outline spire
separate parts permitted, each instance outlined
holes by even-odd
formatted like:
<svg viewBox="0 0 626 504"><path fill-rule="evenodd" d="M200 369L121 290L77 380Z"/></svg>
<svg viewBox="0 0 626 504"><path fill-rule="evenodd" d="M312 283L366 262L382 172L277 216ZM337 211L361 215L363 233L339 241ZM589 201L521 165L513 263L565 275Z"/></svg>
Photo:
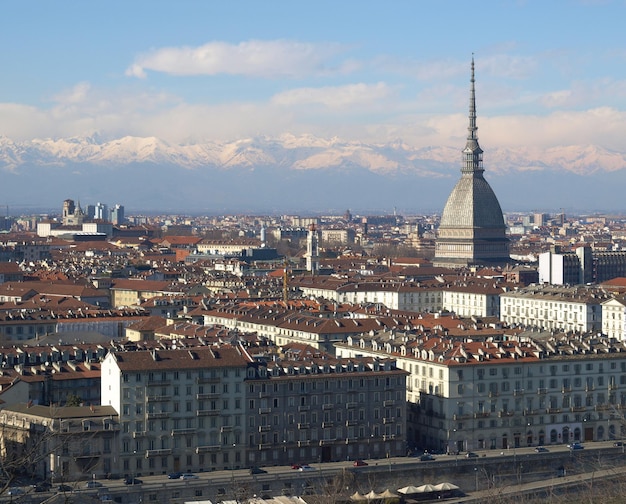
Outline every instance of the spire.
<svg viewBox="0 0 626 504"><path fill-rule="evenodd" d="M465 174L481 174L484 170L482 164L482 154L483 152L478 143L476 120L475 78L474 65L474 58L472 54L471 67L470 90L469 115L469 121L467 141L465 149L463 150L464 156L464 165L461 172Z"/></svg>

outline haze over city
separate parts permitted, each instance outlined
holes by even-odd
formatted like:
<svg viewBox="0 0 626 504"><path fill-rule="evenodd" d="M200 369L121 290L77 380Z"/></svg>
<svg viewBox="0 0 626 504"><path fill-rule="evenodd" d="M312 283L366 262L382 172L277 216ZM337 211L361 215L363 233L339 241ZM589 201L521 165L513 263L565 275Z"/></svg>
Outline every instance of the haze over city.
<svg viewBox="0 0 626 504"><path fill-rule="evenodd" d="M7 48L0 57L4 70L0 90L0 165L3 169L5 193L0 202L13 208L55 205L71 189L75 198L125 201L129 208L201 211L323 211L330 209L425 211L441 209L458 176L467 127L469 64L473 53L476 60L478 135L485 154L485 170L505 210L622 210L620 192L625 177L626 85L621 22L626 12L624 2L482 2L469 9L463 2L199 2L195 1L88 4L73 1L56 4L11 1L4 4L6 19L28 19L28 23L7 23L2 34Z"/></svg>

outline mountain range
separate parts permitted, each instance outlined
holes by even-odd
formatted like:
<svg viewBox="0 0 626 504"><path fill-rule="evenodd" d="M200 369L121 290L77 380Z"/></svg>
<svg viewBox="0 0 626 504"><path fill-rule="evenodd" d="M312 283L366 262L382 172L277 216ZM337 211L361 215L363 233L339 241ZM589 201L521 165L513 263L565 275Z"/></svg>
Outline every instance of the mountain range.
<svg viewBox="0 0 626 504"><path fill-rule="evenodd" d="M209 141L200 143L172 144L154 137L126 137L106 141L98 136L16 141L0 136L0 166L2 176L0 205L22 208L60 208L62 200L72 198L86 204L98 202L124 204L128 212L199 213L343 213L347 208L356 214L390 213L395 210L407 214L440 212L460 175L462 148L445 146L415 148L400 140L381 144L285 134L277 138L259 137L227 142ZM622 193L626 179L626 154L588 145L543 149L531 147L484 149L485 176L494 190L505 212L518 211L621 212L624 208Z"/></svg>

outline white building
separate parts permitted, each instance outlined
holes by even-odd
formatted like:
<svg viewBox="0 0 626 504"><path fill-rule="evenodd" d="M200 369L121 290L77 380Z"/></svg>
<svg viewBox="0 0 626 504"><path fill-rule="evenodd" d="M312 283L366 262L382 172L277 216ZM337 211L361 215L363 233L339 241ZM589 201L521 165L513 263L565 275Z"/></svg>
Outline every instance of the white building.
<svg viewBox="0 0 626 504"><path fill-rule="evenodd" d="M510 325L518 325L550 330L561 330L579 332L598 331L602 329L602 303L611 297L606 292L597 288L581 286L573 287L542 285L544 286L533 285L516 291L505 292L500 295L500 316L502 321Z"/></svg>
<svg viewBox="0 0 626 504"><path fill-rule="evenodd" d="M544 340L519 339L504 341L463 341L443 337L401 338L397 333L393 339L385 338L380 333L373 336L365 335L359 338L349 338L347 343L336 345L338 357L349 358L359 355L380 358L394 356L399 367L411 373L407 383L407 401L414 405L409 410L408 439L420 448L452 452L488 449L500 450L509 448L622 438L626 436L623 414L626 409L626 345L606 338L548 337Z"/></svg>

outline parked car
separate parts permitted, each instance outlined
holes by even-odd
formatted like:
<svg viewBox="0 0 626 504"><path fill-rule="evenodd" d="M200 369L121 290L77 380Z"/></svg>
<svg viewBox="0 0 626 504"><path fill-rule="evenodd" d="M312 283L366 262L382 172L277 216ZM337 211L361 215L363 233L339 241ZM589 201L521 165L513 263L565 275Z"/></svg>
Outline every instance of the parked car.
<svg viewBox="0 0 626 504"><path fill-rule="evenodd" d="M550 452L548 451L550 450L543 446L539 446L535 448L535 452L539 453L543 453Z"/></svg>
<svg viewBox="0 0 626 504"><path fill-rule="evenodd" d="M102 483L99 482L94 480L90 480L85 483L84 487L88 489L99 488L103 486Z"/></svg>
<svg viewBox="0 0 626 504"><path fill-rule="evenodd" d="M126 485L138 485L143 483L143 481L137 478L131 477L127 478L125 478L124 483Z"/></svg>
<svg viewBox="0 0 626 504"><path fill-rule="evenodd" d="M477 458L480 456L474 452L467 452L465 456L467 458Z"/></svg>
<svg viewBox="0 0 626 504"><path fill-rule="evenodd" d="M360 460L356 460L353 462L353 466L356 467L367 466L368 464L368 463L364 461L359 459Z"/></svg>
<svg viewBox="0 0 626 504"><path fill-rule="evenodd" d="M24 491L19 487L10 487L7 493L8 495L12 496L23 495L24 493Z"/></svg>
<svg viewBox="0 0 626 504"><path fill-rule="evenodd" d="M430 461L435 460L435 458L432 454L425 452L420 457L420 461Z"/></svg>
<svg viewBox="0 0 626 504"><path fill-rule="evenodd" d="M200 478L198 476L192 473L183 473L180 477L180 479L185 480L196 479Z"/></svg>
<svg viewBox="0 0 626 504"><path fill-rule="evenodd" d="M267 471L255 466L255 467L250 468L250 471L249 471L251 475L258 474L263 474L267 473Z"/></svg>
<svg viewBox="0 0 626 504"><path fill-rule="evenodd" d="M624 446L624 442L621 441L617 441L613 443L613 446L616 447L622 447Z"/></svg>
<svg viewBox="0 0 626 504"><path fill-rule="evenodd" d="M294 463L291 465L291 469L299 470L301 467L301 465L296 463Z"/></svg>
<svg viewBox="0 0 626 504"><path fill-rule="evenodd" d="M73 491L73 487L70 486L65 484L61 484L56 487L57 492L71 492Z"/></svg>
<svg viewBox="0 0 626 504"><path fill-rule="evenodd" d="M180 479L183 473L181 472L173 472L168 474L168 479Z"/></svg>
<svg viewBox="0 0 626 504"><path fill-rule="evenodd" d="M300 466L299 471L305 472L303 471L314 471L315 469L314 467L305 464L305 465Z"/></svg>
<svg viewBox="0 0 626 504"><path fill-rule="evenodd" d="M574 442L572 443L567 445L570 450L579 450L584 449L584 446L579 442Z"/></svg>

